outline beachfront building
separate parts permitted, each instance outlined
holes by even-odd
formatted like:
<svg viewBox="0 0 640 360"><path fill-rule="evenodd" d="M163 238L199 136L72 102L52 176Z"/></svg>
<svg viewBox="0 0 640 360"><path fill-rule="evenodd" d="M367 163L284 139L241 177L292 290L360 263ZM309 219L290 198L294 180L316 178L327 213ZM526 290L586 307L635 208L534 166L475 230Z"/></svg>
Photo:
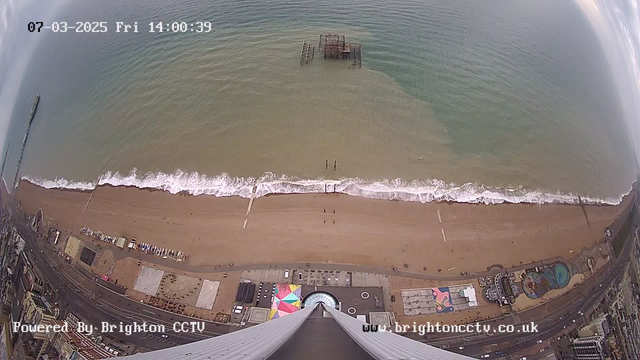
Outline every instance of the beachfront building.
<svg viewBox="0 0 640 360"><path fill-rule="evenodd" d="M62 332L49 331L45 334L48 336L51 346L48 347L47 355L51 358L81 360L81 359L92 360L106 359L119 354L105 346L101 345L93 338L77 331L76 327L70 324L67 332L61 331ZM60 320L56 320L51 324L63 326L64 322ZM72 318L67 317L67 321L71 320L72 322L77 319L74 315Z"/></svg>
<svg viewBox="0 0 640 360"><path fill-rule="evenodd" d="M256 358L276 360L285 358L326 359L344 358L353 359L404 359L408 358L442 360L470 359L469 357L444 350L389 332L381 332L363 331L363 326L369 326L359 320L323 303L316 303L293 313L241 330L217 337L177 347L133 355L126 358L138 360L156 360L183 359L187 360Z"/></svg>
<svg viewBox="0 0 640 360"><path fill-rule="evenodd" d="M24 315L22 321L23 324L38 325L44 325L51 324L55 321L55 317L47 305L45 300L39 295L28 291L24 299ZM38 355L35 357L38 358L44 351L49 343L49 339L46 333L40 332L31 332L28 337L32 345L33 353Z"/></svg>
<svg viewBox="0 0 640 360"><path fill-rule="evenodd" d="M500 272L493 277L487 284L488 285L484 290L484 294L487 300L499 303L502 306L508 306L514 304L516 297L521 293L515 280L515 276L506 272Z"/></svg>
<svg viewBox="0 0 640 360"><path fill-rule="evenodd" d="M595 336L599 335L601 336L605 336L609 333L610 329L607 319L607 314L601 314L600 316L592 321L588 324L579 329L579 336L582 337Z"/></svg>
<svg viewBox="0 0 640 360"><path fill-rule="evenodd" d="M55 320L55 317L46 304L45 300L40 295L30 292L28 292L25 297L24 304L24 312L23 323L33 325L48 324ZM44 337L44 335L36 332L34 336Z"/></svg>
<svg viewBox="0 0 640 360"><path fill-rule="evenodd" d="M464 310L478 306L475 289L472 284L465 284L463 285L453 285L444 287L413 289L406 289L401 291L403 306L403 313L408 316L421 315L438 314Z"/></svg>
<svg viewBox="0 0 640 360"><path fill-rule="evenodd" d="M573 353L575 359L588 360L604 360L605 358L603 347L604 337L602 336L590 336L588 337L583 337L573 340L571 347L572 347Z"/></svg>

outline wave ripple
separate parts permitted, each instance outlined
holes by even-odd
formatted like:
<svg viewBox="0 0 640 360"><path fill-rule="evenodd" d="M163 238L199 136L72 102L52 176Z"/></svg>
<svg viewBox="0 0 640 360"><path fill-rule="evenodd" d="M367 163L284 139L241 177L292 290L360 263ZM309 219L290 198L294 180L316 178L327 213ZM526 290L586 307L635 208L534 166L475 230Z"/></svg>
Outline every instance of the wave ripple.
<svg viewBox="0 0 640 360"><path fill-rule="evenodd" d="M255 198L272 194L296 194L333 192L374 199L391 200L426 203L431 202L452 202L478 204L525 203L542 204L546 203L569 204L576 204L581 201L577 195L561 193L547 193L522 187L508 188L489 187L481 184L471 183L459 185L435 179L407 181L402 179L371 181L355 178L344 178L339 180L319 179L301 179L285 175L266 173L260 177L233 177L225 173L217 176L210 176L196 172L185 172L178 170L172 174L160 172L148 172L141 176L135 168L127 174L108 171L99 178L97 185L130 186L142 189L156 189L166 191L173 194L186 193L193 195L210 195L218 197L235 196L249 198L255 193ZM72 181L62 178L52 180L25 176L22 179L48 189L93 190L96 186L95 182ZM583 204L618 205L631 190L615 198L581 197Z"/></svg>

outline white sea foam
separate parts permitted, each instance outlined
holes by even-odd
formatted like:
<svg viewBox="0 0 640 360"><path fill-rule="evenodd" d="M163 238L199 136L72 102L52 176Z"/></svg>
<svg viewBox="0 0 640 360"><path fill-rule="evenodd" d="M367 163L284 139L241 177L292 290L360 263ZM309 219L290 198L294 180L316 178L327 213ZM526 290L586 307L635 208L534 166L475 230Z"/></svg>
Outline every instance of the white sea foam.
<svg viewBox="0 0 640 360"><path fill-rule="evenodd" d="M25 180L44 188L51 189L61 189L84 190L91 190L95 188L95 183L69 181L65 179L58 179L50 180L39 178L34 178L27 176L23 176L20 180Z"/></svg>
<svg viewBox="0 0 640 360"><path fill-rule="evenodd" d="M235 196L250 198L255 190L255 198L271 194L295 194L333 192L374 199L395 200L424 203L438 201L481 204L520 203L553 203L574 204L579 203L578 195L558 193L549 193L523 188L498 188L470 183L458 185L437 180L406 181L401 179L376 181L370 181L357 178L349 178L337 180L315 179L300 179L290 176L267 173L258 178L247 178L233 177L225 173L217 176L209 176L195 172L187 173L179 170L172 174L168 174L160 172L141 175L135 169L128 174L122 174L118 172L107 172L100 177L97 185L131 186L143 189L156 189L166 191L173 194L186 193L193 195L210 195L218 197ZM73 189L78 190L92 190L96 186L95 182L83 182L60 179L51 180L26 176L22 179L45 188ZM620 203L629 192L613 198L582 197L583 203L615 205Z"/></svg>

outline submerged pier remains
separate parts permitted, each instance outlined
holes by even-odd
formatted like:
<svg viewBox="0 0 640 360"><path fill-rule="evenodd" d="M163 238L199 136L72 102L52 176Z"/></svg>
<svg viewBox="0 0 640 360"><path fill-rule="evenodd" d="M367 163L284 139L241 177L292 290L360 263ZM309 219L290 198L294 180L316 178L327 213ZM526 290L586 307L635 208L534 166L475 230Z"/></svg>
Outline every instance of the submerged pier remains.
<svg viewBox="0 0 640 360"><path fill-rule="evenodd" d="M314 44L308 41L304 41L302 47L302 49L300 59L300 65L308 64L309 60L313 60L315 53L315 48Z"/></svg>
<svg viewBox="0 0 640 360"><path fill-rule="evenodd" d="M12 190L16 187L18 179L20 167L23 156L31 126L40 100L40 95L37 95L34 100L29 118L28 126L24 137L22 146L21 150L17 164L14 180L12 186Z"/></svg>
<svg viewBox="0 0 640 360"><path fill-rule="evenodd" d="M324 59L347 60L352 61L348 68L361 68L362 62L362 45L358 43L348 43L344 35L334 34L324 34L319 36L319 41L318 46L319 52L322 52ZM313 60L315 53L315 44L309 41L304 41L302 47L300 59L300 64L303 65L308 64L310 60Z"/></svg>

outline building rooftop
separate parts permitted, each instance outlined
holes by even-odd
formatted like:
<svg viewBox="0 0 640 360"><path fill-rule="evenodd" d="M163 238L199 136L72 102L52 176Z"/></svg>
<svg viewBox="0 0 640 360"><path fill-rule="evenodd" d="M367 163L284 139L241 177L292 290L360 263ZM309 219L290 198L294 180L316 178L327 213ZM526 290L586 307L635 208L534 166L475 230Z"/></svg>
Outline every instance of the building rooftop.
<svg viewBox="0 0 640 360"><path fill-rule="evenodd" d="M43 314L48 315L53 315L49 310L47 304L47 303L40 295L30 292L30 296L36 306L41 310Z"/></svg>
<svg viewBox="0 0 640 360"><path fill-rule="evenodd" d="M61 337L62 335L68 343L77 349L78 353L85 357L87 360L102 359L114 357L114 355L102 347L98 344L94 342L87 336L78 332L74 327L70 327L70 331L61 333Z"/></svg>

